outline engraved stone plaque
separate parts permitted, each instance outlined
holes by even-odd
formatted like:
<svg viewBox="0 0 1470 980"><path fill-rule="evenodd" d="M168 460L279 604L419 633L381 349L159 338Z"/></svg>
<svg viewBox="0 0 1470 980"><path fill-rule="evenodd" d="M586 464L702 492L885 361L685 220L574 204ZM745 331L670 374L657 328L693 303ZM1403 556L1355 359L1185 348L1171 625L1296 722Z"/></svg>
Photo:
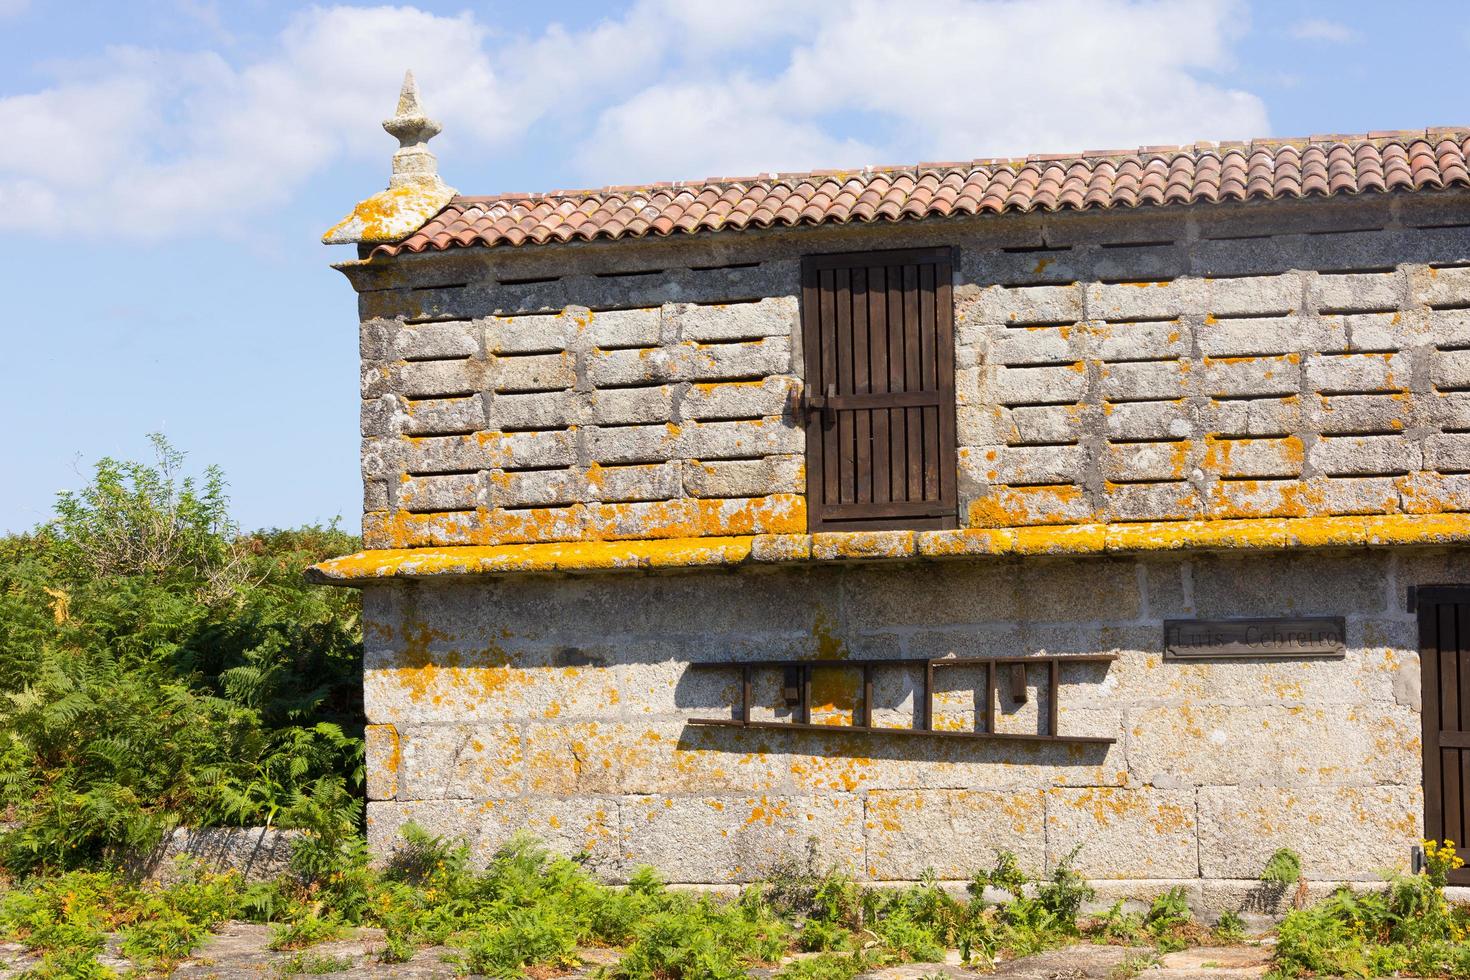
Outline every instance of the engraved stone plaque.
<svg viewBox="0 0 1470 980"><path fill-rule="evenodd" d="M1245 618L1210 620L1165 620L1165 660L1177 660L1276 658L1336 658L1344 656L1344 621L1342 617L1310 617L1306 618Z"/></svg>

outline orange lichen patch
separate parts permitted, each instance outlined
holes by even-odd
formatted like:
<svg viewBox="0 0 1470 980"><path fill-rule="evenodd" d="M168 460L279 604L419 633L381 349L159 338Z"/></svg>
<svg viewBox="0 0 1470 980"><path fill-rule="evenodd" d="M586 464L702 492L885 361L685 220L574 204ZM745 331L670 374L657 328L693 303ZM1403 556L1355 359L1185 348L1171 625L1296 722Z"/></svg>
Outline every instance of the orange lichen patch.
<svg viewBox="0 0 1470 980"><path fill-rule="evenodd" d="M455 190L434 177L386 189L358 203L349 214L325 233L321 240L326 244L370 243L375 244L396 242L414 233L443 208L455 196Z"/></svg>
<svg viewBox="0 0 1470 980"><path fill-rule="evenodd" d="M1117 524L1108 526L1104 547L1105 551L1128 553L1180 550L1190 548L1229 549L1243 548L1258 549L1282 548L1286 543L1286 521L1269 519L1249 521L1170 521Z"/></svg>
<svg viewBox="0 0 1470 980"><path fill-rule="evenodd" d="M1363 518L1367 545L1400 544L1450 544L1470 541L1470 514L1460 513L1447 513L1432 515L1396 515Z"/></svg>
<svg viewBox="0 0 1470 980"><path fill-rule="evenodd" d="M1184 549L1312 547L1381 544L1435 544L1470 541L1470 513L1445 513L1424 515L1330 516L1281 519L1244 517L1197 521L1072 524L958 532L919 532L919 555L926 559L1012 555L1125 553ZM811 562L807 535L723 536L684 539L383 550L368 551L320 563L307 571L312 581L324 584L359 584L376 579L519 573L576 572L738 565L747 562ZM756 541L777 542L780 547L758 556L752 553ZM1290 503L1297 507L1307 498L1303 495ZM1234 486L1251 485L1257 481L1242 481Z"/></svg>
<svg viewBox="0 0 1470 980"><path fill-rule="evenodd" d="M1080 487L1067 485L1013 487L1003 486L992 488L990 494L973 501L969 508L969 525L980 528L1013 527L1047 524L1073 523L1085 520L1089 510Z"/></svg>
<svg viewBox="0 0 1470 980"><path fill-rule="evenodd" d="M817 724L834 725L851 725L856 723L856 711L861 699L861 675L859 671L846 667L832 666L828 667L813 667L811 673L812 721Z"/></svg>
<svg viewBox="0 0 1470 980"><path fill-rule="evenodd" d="M915 531L860 531L851 532L819 533L812 535L811 546L812 558L821 560L898 558L912 556L916 552Z"/></svg>
<svg viewBox="0 0 1470 980"><path fill-rule="evenodd" d="M1075 809L1089 812L1097 826L1107 826L1114 820L1125 820L1139 816L1147 807L1136 791L1099 787L1091 787L1077 793L1069 794L1071 798L1067 802ZM1054 788L1048 791L1055 797L1065 799L1062 788Z"/></svg>
<svg viewBox="0 0 1470 980"><path fill-rule="evenodd" d="M1016 528L1010 553L1026 555L1101 553L1105 548L1106 525L1092 524L1088 525Z"/></svg>
<svg viewBox="0 0 1470 980"><path fill-rule="evenodd" d="M1214 483L1210 488L1207 508L1210 516L1216 519L1234 519L1268 517L1301 517L1325 511L1325 496L1321 486L1295 480L1247 480Z"/></svg>
<svg viewBox="0 0 1470 980"><path fill-rule="evenodd" d="M1012 551L1014 544L1014 533L1006 529L965 529L917 532L917 551L921 556L937 558L973 555L997 555Z"/></svg>
<svg viewBox="0 0 1470 980"><path fill-rule="evenodd" d="M1470 502L1446 487L1445 481L1440 474L1431 472L1417 472L1394 479L1402 510L1411 514L1435 514L1470 509Z"/></svg>

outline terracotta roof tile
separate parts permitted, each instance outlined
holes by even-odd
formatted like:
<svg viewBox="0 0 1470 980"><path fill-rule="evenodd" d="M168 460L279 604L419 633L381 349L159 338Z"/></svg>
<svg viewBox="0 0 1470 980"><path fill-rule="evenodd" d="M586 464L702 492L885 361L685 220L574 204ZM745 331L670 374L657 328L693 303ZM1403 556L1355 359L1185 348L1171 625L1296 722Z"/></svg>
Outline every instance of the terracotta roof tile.
<svg viewBox="0 0 1470 980"><path fill-rule="evenodd" d="M1078 154L1042 154L1019 158L778 174L487 197L456 197L420 229L399 243L377 246L373 256L467 247L593 240L793 226L905 220L988 213L1101 209L1156 204L1181 204L1470 187L1470 128L1434 128L1421 131L1384 131L1355 136L1333 136L1143 147L1137 150L1093 150Z"/></svg>

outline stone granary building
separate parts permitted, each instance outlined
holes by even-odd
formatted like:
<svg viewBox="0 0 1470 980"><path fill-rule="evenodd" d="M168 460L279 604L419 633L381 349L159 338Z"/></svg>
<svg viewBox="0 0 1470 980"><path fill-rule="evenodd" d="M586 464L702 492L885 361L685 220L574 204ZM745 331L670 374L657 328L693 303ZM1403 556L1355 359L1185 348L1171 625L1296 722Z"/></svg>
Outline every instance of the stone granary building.
<svg viewBox="0 0 1470 980"><path fill-rule="evenodd" d="M752 880L783 856L813 854L870 881L964 880L1006 848L1037 873L1066 858L1116 894L1144 894L1183 882L1206 907L1238 902L1277 847L1296 848L1311 880L1376 880L1382 869L1407 868L1419 839L1470 835L1470 132L1439 130L1225 143L475 198L442 185L423 141L436 132L409 85L389 130L402 140L392 183L327 236L358 248L340 268L359 294L365 551L315 567L316 580L360 588L365 599L370 839L385 850L406 821L467 839L481 858L522 827L616 881L646 863L674 882L724 884Z"/></svg>

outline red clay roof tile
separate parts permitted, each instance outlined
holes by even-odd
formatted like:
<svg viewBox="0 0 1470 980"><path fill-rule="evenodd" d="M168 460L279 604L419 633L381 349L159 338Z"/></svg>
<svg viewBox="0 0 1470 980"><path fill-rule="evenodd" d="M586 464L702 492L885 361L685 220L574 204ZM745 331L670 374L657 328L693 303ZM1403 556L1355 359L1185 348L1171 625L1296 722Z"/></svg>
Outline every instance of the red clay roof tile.
<svg viewBox="0 0 1470 980"><path fill-rule="evenodd" d="M1192 204L1256 198L1265 200L1389 191L1470 187L1470 128L1436 128L1420 131L1384 131L1355 136L1328 136L1038 155L1020 158L779 174L485 197L457 197L403 242L377 246L373 256L477 246L485 247L793 226L905 220L988 213L1101 209L1149 204Z"/></svg>

